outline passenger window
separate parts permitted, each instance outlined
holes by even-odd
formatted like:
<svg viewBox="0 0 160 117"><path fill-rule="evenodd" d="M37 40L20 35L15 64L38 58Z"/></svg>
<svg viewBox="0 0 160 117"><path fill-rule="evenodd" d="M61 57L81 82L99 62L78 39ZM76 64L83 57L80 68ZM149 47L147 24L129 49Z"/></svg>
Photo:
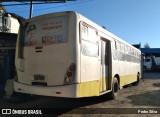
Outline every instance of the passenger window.
<svg viewBox="0 0 160 117"><path fill-rule="evenodd" d="M127 47L126 44L124 50L127 55Z"/></svg>
<svg viewBox="0 0 160 117"><path fill-rule="evenodd" d="M125 44L121 43L121 51L124 52L124 45Z"/></svg>
<svg viewBox="0 0 160 117"><path fill-rule="evenodd" d="M131 55L133 55L133 49L131 47Z"/></svg>
<svg viewBox="0 0 160 117"><path fill-rule="evenodd" d="M120 43L118 42L116 42L117 50L121 51L120 50Z"/></svg>
<svg viewBox="0 0 160 117"><path fill-rule="evenodd" d="M131 48L129 46L128 51L128 53L131 54Z"/></svg>
<svg viewBox="0 0 160 117"><path fill-rule="evenodd" d="M96 30L92 29L93 28L88 28L88 41L95 43L98 43L98 38L97 37Z"/></svg>
<svg viewBox="0 0 160 117"><path fill-rule="evenodd" d="M88 27L87 27L83 25L81 25L81 39L86 40L88 40Z"/></svg>
<svg viewBox="0 0 160 117"><path fill-rule="evenodd" d="M82 41L82 53L87 56L94 57L98 57L98 53L99 49L98 48L98 44L91 43L86 41Z"/></svg>
<svg viewBox="0 0 160 117"><path fill-rule="evenodd" d="M98 37L95 29L89 26L89 25L87 26L83 23L81 23L81 32L82 46L82 54L83 54L87 56L94 57L98 57L99 53L98 41Z"/></svg>
<svg viewBox="0 0 160 117"><path fill-rule="evenodd" d="M116 42L117 41L113 40L112 45L112 46L115 51L116 47Z"/></svg>
<svg viewBox="0 0 160 117"><path fill-rule="evenodd" d="M98 37L96 31L97 30L93 28L88 25L87 27L85 24L81 23L81 39L84 40L94 43L98 43Z"/></svg>

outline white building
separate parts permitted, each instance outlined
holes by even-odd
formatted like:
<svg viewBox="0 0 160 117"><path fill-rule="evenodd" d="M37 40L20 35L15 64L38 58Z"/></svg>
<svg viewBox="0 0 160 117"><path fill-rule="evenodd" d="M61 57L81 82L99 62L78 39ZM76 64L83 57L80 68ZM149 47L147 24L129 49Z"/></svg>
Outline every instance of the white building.
<svg viewBox="0 0 160 117"><path fill-rule="evenodd" d="M13 33L17 34L18 32L19 27L20 25L18 21L18 18L22 18L23 19L22 17L18 16L15 14L11 13L7 13L6 9L5 8L1 6L0 9L0 32Z"/></svg>

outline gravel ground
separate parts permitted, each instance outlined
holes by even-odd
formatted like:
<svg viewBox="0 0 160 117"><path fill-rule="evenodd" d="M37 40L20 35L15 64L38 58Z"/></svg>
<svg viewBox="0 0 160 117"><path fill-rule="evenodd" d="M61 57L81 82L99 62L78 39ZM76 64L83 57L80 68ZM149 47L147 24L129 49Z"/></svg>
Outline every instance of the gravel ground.
<svg viewBox="0 0 160 117"><path fill-rule="evenodd" d="M136 113L141 112L145 112L144 110L152 112L155 112L156 110L160 113L160 73L156 72L157 73L153 73L149 72L151 73L145 73L144 75L144 79L136 86L128 86L119 91L118 95L119 97L115 100L111 100L107 99L107 95L102 96L100 97L96 97L77 99L57 98L53 97L33 96L31 97L26 95L22 95L20 98L23 100L15 101L16 96L14 99L10 100L4 99L2 95L0 98L0 108L41 108L51 108L52 113L54 114L54 112L59 112L59 113L55 115L45 115L48 117L58 116L63 117L72 117L70 116L77 117L93 117L91 116L100 117L110 117L114 116L119 117L127 117L125 116L137 117L141 116L142 117L156 117L160 116L160 114L136 114ZM60 108L68 108L64 110L57 109ZM112 114L107 114L108 112L112 112ZM93 113L95 114L90 114ZM120 114L115 114L118 113Z"/></svg>

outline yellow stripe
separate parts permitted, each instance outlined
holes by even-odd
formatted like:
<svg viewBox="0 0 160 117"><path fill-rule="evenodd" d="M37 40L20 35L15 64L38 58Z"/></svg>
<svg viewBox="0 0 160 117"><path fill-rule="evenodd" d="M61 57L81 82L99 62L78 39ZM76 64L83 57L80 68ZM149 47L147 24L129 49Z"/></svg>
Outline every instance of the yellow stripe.
<svg viewBox="0 0 160 117"><path fill-rule="evenodd" d="M97 80L95 81L83 82L79 84L79 97L86 97L95 96L99 96L100 84L101 83Z"/></svg>
<svg viewBox="0 0 160 117"><path fill-rule="evenodd" d="M98 96L100 95L100 91L103 92L101 91L106 91L109 87L105 85L109 84L106 82L107 81L103 79L103 81L105 81L102 86L102 77L100 81L99 80L84 82L80 83L79 86L78 96L81 97L87 97L94 96ZM128 75L120 76L120 87L125 86L123 85L127 85L136 81L137 79L137 74L130 74L132 75Z"/></svg>
<svg viewBox="0 0 160 117"><path fill-rule="evenodd" d="M137 74L130 74L132 75L128 75L120 76L120 87L127 85L136 81L137 81Z"/></svg>

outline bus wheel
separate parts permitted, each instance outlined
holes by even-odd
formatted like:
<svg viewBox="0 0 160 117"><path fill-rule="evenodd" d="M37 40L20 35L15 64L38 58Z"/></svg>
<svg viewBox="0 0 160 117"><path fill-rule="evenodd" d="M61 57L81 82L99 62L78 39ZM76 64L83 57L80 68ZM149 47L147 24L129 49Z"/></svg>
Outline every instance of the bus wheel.
<svg viewBox="0 0 160 117"><path fill-rule="evenodd" d="M110 98L112 99L116 99L117 98L117 94L119 90L119 83L117 78L115 76L112 86L112 90L109 95Z"/></svg>

